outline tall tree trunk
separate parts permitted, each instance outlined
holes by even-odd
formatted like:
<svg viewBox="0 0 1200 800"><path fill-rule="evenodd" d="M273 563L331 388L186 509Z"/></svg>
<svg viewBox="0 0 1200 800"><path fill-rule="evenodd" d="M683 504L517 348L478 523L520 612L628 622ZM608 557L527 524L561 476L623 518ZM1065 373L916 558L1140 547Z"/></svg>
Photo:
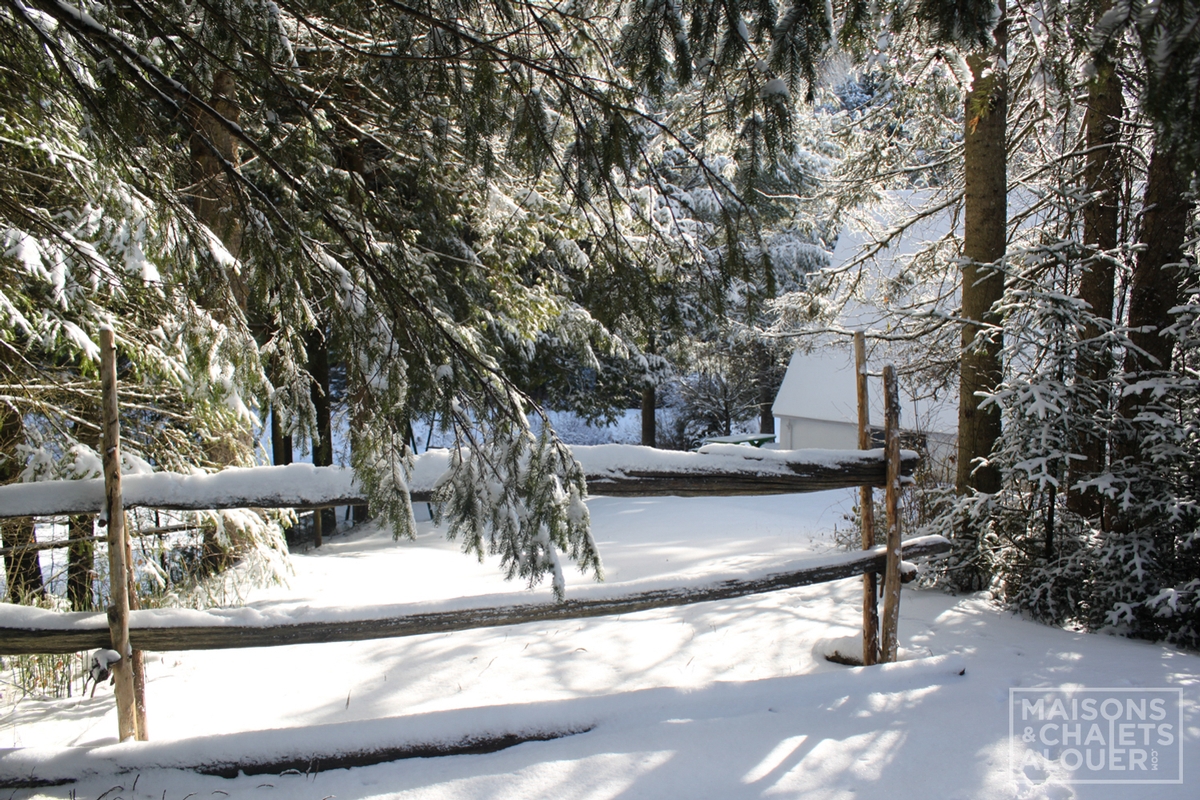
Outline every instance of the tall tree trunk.
<svg viewBox="0 0 1200 800"><path fill-rule="evenodd" d="M9 600L14 603L28 602L44 596L44 581L40 565L39 553L35 550L19 550L4 556ZM18 446L24 442L23 422L19 412L6 403L0 400L0 486L18 481L22 468L22 462L18 455ZM34 525L31 517L0 519L0 540L5 548L29 546L36 543Z"/></svg>
<svg viewBox="0 0 1200 800"><path fill-rule="evenodd" d="M992 466L977 467L976 460L989 455L1000 433L1000 410L993 404L981 410L977 393L993 391L1002 377L1001 340L997 328L1000 320L993 309L1004 293L1002 262L1006 248L1007 207L1006 176L1006 123L1007 89L1004 75L993 72L983 75L993 60L986 54L974 54L968 60L975 80L966 101L966 126L964 148L965 199L964 262L962 270L962 348L959 426L959 454L956 483L959 494L975 490L990 493L999 491L999 472ZM998 56L1004 58L1006 21L1002 20L996 32Z"/></svg>
<svg viewBox="0 0 1200 800"><path fill-rule="evenodd" d="M272 463L277 466L290 464L293 460L293 443L291 434L284 434L277 409L273 408L271 415L271 429Z"/></svg>
<svg viewBox="0 0 1200 800"><path fill-rule="evenodd" d="M239 207L233 172L239 164L240 154L237 140L229 130L229 123L238 124L240 119L236 77L232 72L221 70L214 75L211 95L208 104L219 117L190 103L187 110L194 129L190 141L193 183L191 187L194 213L218 238L232 256L240 259L243 239L243 210ZM248 318L249 286L245 270L230 265L222 274L223 281L211 281L208 297L200 302L219 314L224 314L227 306L221 294L227 286L240 314ZM206 444L207 456L220 467L236 464L254 445L250 431L243 430ZM211 554L221 546L209 536L204 547Z"/></svg>
<svg viewBox="0 0 1200 800"><path fill-rule="evenodd" d="M1000 472L992 465L981 466L977 460L989 456L1002 430L999 410L994 404L981 408L980 393L992 393L1002 377L1000 319L993 308L1002 297L1004 285L1003 260L1006 249L1007 207L1006 142L1007 85L1005 72L992 70L994 60L1006 61L1007 19L1002 15L995 32L995 51L973 54L967 58L974 79L966 99L964 149L965 205L962 280L962 319L958 440L957 493L996 493L1000 488ZM955 581L961 590L978 590L988 582L979 562L980 531L963 529L959 533L959 568Z"/></svg>
<svg viewBox="0 0 1200 800"><path fill-rule="evenodd" d="M1109 501L1105 514L1106 529L1119 536L1136 531L1150 535L1153 545L1148 555L1158 576L1165 578L1176 571L1179 546L1173 526L1161 519L1155 523L1145 519L1149 507L1139 501L1157 490L1154 485L1164 477L1161 466L1148 462L1142 447L1159 433L1157 424L1139 419L1145 411L1149 419L1175 412L1159 407L1154 388L1160 377L1171 381L1174 338L1162 334L1173 321L1170 311L1184 299L1184 273L1175 267L1183 260L1183 248L1193 201L1184 194L1189 188L1187 178L1179 172L1178 156L1173 147L1165 150L1160 137L1150 161L1144 197L1140 241L1145 247L1138 255L1130 282L1128 306L1131 345L1125 352L1124 366L1126 389L1117 407L1124 424L1114 437L1113 458L1117 470L1125 472L1134 501L1128 506L1117 500ZM1141 383L1145 388L1130 392Z"/></svg>
<svg viewBox="0 0 1200 800"><path fill-rule="evenodd" d="M1109 392L1102 389L1108 385L1113 364L1111 349L1098 341L1112 322L1116 268L1114 252L1118 244L1120 169L1116 146L1120 140L1123 109L1122 82L1108 59L1098 59L1096 76L1089 86L1085 124L1087 156L1084 177L1091 199L1083 210L1084 243L1091 252L1080 277L1079 297L1090 305L1093 316L1084 327L1085 345L1080 349L1078 369L1080 379L1092 385L1097 404L1079 409L1082 416L1104 419ZM1071 484L1105 472L1107 436L1102 425L1096 430L1086 430L1078 445L1084 460L1071 464ZM1068 491L1067 506L1074 512L1089 518L1100 517L1104 499L1096 489L1085 491Z"/></svg>
<svg viewBox="0 0 1200 800"><path fill-rule="evenodd" d="M641 401L641 442L642 446L657 447L656 414L657 398L655 385L648 384L642 388ZM652 330L649 334L646 350L647 354L656 354L656 337Z"/></svg>
<svg viewBox="0 0 1200 800"><path fill-rule="evenodd" d="M333 462L331 389L328 340L323 331L315 330L309 334L308 345L309 364L308 369L314 380L311 391L311 396L316 412L317 434L312 443L313 465L318 466L331 466ZM336 530L336 512L332 509L321 510L323 535L328 536Z"/></svg>
<svg viewBox="0 0 1200 800"><path fill-rule="evenodd" d="M69 518L68 535L69 540L67 574L67 598L74 611L87 611L95 608L94 585L97 576L95 565L95 543L90 539L94 534L94 515L76 515ZM81 418L94 421L94 425L75 424L75 437L82 444L90 446L97 452L101 452L100 431L101 411L93 402L80 403L79 414Z"/></svg>
<svg viewBox="0 0 1200 800"><path fill-rule="evenodd" d="M95 607L94 584L97 575L94 565L95 558L94 541L90 540L94 533L94 515L77 515L69 518L69 539L67 577L67 598L73 611L89 611Z"/></svg>
<svg viewBox="0 0 1200 800"><path fill-rule="evenodd" d="M1169 309L1181 304L1184 297L1180 272L1174 267L1182 261L1188 218L1194 202L1184 195L1189 188L1187 178L1178 171L1177 155L1172 149L1164 150L1157 146L1150 161L1144 198L1140 241L1145 245L1138 255L1131 281L1129 299L1129 319L1131 347L1125 353L1124 368L1129 382L1145 380L1171 371L1173 340L1161 332L1173 322ZM1138 456L1137 415L1151 399L1152 391L1148 389L1124 394L1119 404L1119 413L1134 428L1134 435L1123 437L1117 447L1116 455L1136 460Z"/></svg>

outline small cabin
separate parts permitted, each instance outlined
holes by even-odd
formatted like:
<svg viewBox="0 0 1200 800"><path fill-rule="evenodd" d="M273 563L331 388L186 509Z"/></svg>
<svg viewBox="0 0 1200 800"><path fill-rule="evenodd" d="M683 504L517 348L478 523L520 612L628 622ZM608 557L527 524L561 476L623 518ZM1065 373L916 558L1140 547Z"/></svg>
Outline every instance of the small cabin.
<svg viewBox="0 0 1200 800"><path fill-rule="evenodd" d="M848 340L843 343L831 343L811 352L794 352L773 406L779 449L858 449L857 392L852 344ZM927 452L932 466L946 468L955 460L957 444L957 407L952 399L931 400L916 397L900 383L902 446ZM882 447L883 403L882 380L876 375L867 380L873 443Z"/></svg>

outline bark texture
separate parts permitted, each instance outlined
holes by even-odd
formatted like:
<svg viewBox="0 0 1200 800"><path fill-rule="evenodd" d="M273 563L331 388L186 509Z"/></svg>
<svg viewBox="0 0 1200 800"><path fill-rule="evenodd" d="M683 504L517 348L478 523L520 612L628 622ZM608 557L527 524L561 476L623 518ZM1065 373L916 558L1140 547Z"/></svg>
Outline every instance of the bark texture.
<svg viewBox="0 0 1200 800"><path fill-rule="evenodd" d="M1113 318L1119 218L1120 161L1117 146L1120 142L1123 108L1122 83L1111 63L1098 58L1098 75L1089 85L1085 129L1087 156L1084 178L1091 199L1083 210L1084 244L1090 252L1080 278L1079 297L1088 303L1094 316L1085 326L1083 334L1085 342L1079 353L1079 378L1093 387L1083 395L1095 399L1095 404L1082 407L1079 411L1099 422L1107 415L1108 385L1113 364L1111 348L1099 339L1110 327ZM1107 458L1107 438L1104 424L1098 424L1094 430L1086 426L1078 444L1083 460L1072 465L1071 485L1104 472ZM1103 498L1097 490L1069 491L1067 499L1068 508L1084 517L1097 518L1103 511Z"/></svg>
<svg viewBox="0 0 1200 800"><path fill-rule="evenodd" d="M999 319L993 309L1004 293L1003 260L1006 250L1007 206L1006 164L1006 141L1007 85L1002 73L990 72L993 57L1006 54L1005 40L1006 22L1002 20L997 30L997 54L975 54L967 58L975 81L967 98L964 150L965 214L962 279L962 345L959 422L959 448L956 483L959 494L975 490L992 494L999 490L999 472L992 466L979 466L976 461L989 455L1000 433L1000 413L994 404L981 409L979 393L992 392L1001 379Z"/></svg>
<svg viewBox="0 0 1200 800"><path fill-rule="evenodd" d="M1000 319L994 308L1003 295L1007 228L1007 152L1006 141L1007 89L1006 74L994 66L1007 58L1007 22L1003 14L995 31L995 50L971 54L967 60L974 79L965 106L964 159L965 196L962 282L960 385L956 490L961 496L978 492L992 495L1000 490L1000 473L994 466L982 463L991 453L1002 429L999 408L994 404L981 407L984 395L992 393L1002 377ZM958 590L975 591L984 588L990 577L981 551L982 533L976 524L964 521L958 525L953 582Z"/></svg>
<svg viewBox="0 0 1200 800"><path fill-rule="evenodd" d="M195 104L189 107L194 129L191 140L193 206L197 218L208 226L234 257L240 256L243 234L242 214L238 206L232 171L238 166L240 155L237 141L229 131L229 124L238 124L240 120L240 107L237 102L237 85L235 76L229 71L220 71L214 76L212 91L208 104L217 116ZM247 310L249 289L243 273L232 268L226 271L226 280L236 302L244 314Z"/></svg>
<svg viewBox="0 0 1200 800"><path fill-rule="evenodd" d="M332 407L329 342L323 331L317 330L310 334L308 342L309 371L313 378L311 397L316 412L317 434L312 443L312 458L314 466L333 466L332 425ZM319 536L329 536L337 530L336 511L330 507L316 511L320 516Z"/></svg>
<svg viewBox="0 0 1200 800"><path fill-rule="evenodd" d="M1185 194L1189 187L1187 180L1179 171L1177 153L1156 147L1149 165L1140 240L1144 246L1137 258L1129 292L1129 323L1132 346L1125 354L1124 367L1127 382L1134 385L1122 397L1119 406L1120 415L1128 422L1132 432L1119 440L1116 455L1137 461L1138 455L1138 415L1152 398L1150 388L1138 389L1137 384L1170 372L1172 364L1173 340L1161 332L1173 322L1170 309L1181 304L1184 297L1183 277L1177 267L1182 260L1188 217L1194 204Z"/></svg>

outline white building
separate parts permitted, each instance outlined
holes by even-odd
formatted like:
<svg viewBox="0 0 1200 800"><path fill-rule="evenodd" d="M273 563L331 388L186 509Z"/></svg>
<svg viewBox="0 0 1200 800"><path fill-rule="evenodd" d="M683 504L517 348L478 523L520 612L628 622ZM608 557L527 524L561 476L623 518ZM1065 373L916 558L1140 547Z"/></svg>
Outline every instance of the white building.
<svg viewBox="0 0 1200 800"><path fill-rule="evenodd" d="M795 352L773 405L779 449L819 448L824 449L858 449L857 393L852 345L847 341L841 344L832 343L814 352ZM948 466L956 456L957 404L954 398L935 400L914 397L913 390L902 383L899 388L901 397L901 428L909 442L905 446L921 445L926 449L933 466ZM882 381L879 375L882 364L869 364L868 390L871 426L877 430L876 439L882 446L882 428L884 419Z"/></svg>
<svg viewBox="0 0 1200 800"><path fill-rule="evenodd" d="M794 354L773 406L779 449L813 448L850 449L858 448L856 387L851 329L868 331L868 355L870 420L882 445L883 412L881 371L884 364L893 357L885 351L914 345L871 346L870 332L885 328L888 320L872 300L893 290L892 280L919 252L931 253L929 247L951 248L957 220L948 210L925 217L864 265L847 272L845 283L856 285L857 294L841 300L842 310L831 327L845 333L826 332L808 339ZM901 381L901 427L909 441L905 446L924 445L935 465L950 466L956 456L957 396L917 400L914 387ZM847 228L840 236L830 262L833 270L849 265L889 228L888 220L911 218L914 209L928 199L921 192L899 192L888 195L889 206L869 212L859 228ZM928 299L912 296L905 299L910 306L940 306L958 302L954 294L935 287L910 287ZM943 249L940 259L950 255Z"/></svg>

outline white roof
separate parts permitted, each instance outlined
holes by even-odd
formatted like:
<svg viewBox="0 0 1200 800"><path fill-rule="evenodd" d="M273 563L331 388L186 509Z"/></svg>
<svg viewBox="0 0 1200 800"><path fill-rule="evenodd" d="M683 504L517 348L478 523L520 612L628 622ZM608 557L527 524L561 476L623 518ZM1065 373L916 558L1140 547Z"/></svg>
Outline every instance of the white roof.
<svg viewBox="0 0 1200 800"><path fill-rule="evenodd" d="M857 393L852 345L846 342L831 344L809 353L798 351L794 353L773 406L773 415L780 418L791 417L858 424ZM936 400L914 398L912 391L901 382L901 427L905 429L952 434L957 430L957 407L955 398L943 398ZM882 381L880 377L882 364L869 364L868 391L871 425L882 426L884 418Z"/></svg>
<svg viewBox="0 0 1200 800"><path fill-rule="evenodd" d="M852 351L832 345L809 353L794 352L783 381L773 405L773 414L777 417L796 417L857 423L857 391Z"/></svg>

